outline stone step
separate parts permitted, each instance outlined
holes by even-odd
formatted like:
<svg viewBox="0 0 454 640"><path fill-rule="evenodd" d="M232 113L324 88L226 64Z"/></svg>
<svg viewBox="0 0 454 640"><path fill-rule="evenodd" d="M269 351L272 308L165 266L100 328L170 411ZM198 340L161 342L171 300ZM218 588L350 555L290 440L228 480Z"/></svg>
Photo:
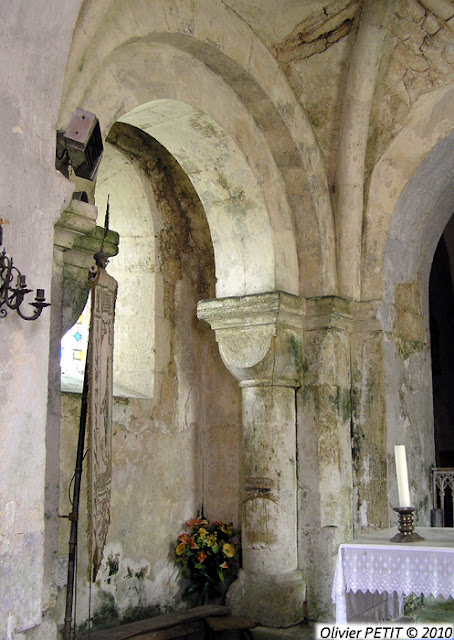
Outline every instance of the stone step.
<svg viewBox="0 0 454 640"><path fill-rule="evenodd" d="M414 621L419 623L432 622L437 623L454 622L454 601L449 601L445 602L437 601L432 603L427 602L414 610L410 615L413 617Z"/></svg>
<svg viewBox="0 0 454 640"><path fill-rule="evenodd" d="M228 615L227 607L216 605L206 605L179 612L160 616L122 625L118 627L92 632L83 636L80 640L128 640L132 638L139 640L205 640L205 618Z"/></svg>

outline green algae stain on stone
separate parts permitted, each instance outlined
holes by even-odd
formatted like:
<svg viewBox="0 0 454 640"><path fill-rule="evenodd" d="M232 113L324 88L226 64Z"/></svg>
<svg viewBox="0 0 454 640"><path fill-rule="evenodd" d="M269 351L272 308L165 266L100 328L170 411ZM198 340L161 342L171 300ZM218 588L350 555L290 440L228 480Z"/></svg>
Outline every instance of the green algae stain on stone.
<svg viewBox="0 0 454 640"><path fill-rule="evenodd" d="M392 333L389 337L395 344L401 360L406 360L412 355L416 353L422 353L427 343L427 331L425 319L422 311L421 298L421 278L419 274L415 282L398 284L396 288L394 307L394 321Z"/></svg>
<svg viewBox="0 0 454 640"><path fill-rule="evenodd" d="M337 402L338 414L342 422L350 421L351 415L351 398L350 389L341 387L338 387L337 392Z"/></svg>
<svg viewBox="0 0 454 640"><path fill-rule="evenodd" d="M291 358L294 363L297 374L300 375L303 369L303 363L302 348L300 340L293 334L290 334L288 338L288 350Z"/></svg>

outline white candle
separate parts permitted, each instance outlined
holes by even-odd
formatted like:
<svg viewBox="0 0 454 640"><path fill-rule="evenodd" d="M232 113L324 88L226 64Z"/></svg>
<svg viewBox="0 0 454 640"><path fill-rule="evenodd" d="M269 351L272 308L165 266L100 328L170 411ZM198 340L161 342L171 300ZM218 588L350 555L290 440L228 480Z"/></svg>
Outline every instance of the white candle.
<svg viewBox="0 0 454 640"><path fill-rule="evenodd" d="M407 465L405 446L403 445L395 445L395 456L399 503L399 507L411 507L409 488Z"/></svg>

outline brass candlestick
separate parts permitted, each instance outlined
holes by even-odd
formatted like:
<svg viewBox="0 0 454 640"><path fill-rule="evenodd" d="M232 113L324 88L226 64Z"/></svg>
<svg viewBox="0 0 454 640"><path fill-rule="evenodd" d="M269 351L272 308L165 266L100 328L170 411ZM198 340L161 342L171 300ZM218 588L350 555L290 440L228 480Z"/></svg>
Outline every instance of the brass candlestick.
<svg viewBox="0 0 454 640"><path fill-rule="evenodd" d="M396 507L392 509L399 514L398 533L389 540L392 542L405 543L421 541L425 539L413 530L415 529L413 522L413 512L416 510L415 507Z"/></svg>

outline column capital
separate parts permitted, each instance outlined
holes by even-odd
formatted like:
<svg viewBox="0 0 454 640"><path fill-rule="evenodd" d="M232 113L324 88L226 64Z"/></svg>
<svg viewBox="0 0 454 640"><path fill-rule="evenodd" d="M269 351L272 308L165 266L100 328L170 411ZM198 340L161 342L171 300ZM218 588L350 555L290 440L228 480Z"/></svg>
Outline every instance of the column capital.
<svg viewBox="0 0 454 640"><path fill-rule="evenodd" d="M60 261L63 269L62 330L63 334L74 324L84 307L89 293L88 273L89 267L94 264L94 254L100 250L102 243L104 253L111 257L118 254L119 236L117 232L109 231L104 240L104 229L96 225L97 208L93 205L77 200L72 200L69 206L63 211L59 220L55 225L54 242L54 247L62 257Z"/></svg>
<svg viewBox="0 0 454 640"><path fill-rule="evenodd" d="M306 315L305 330L321 330L332 329L345 331L350 329L353 318L353 314L351 310L351 304L350 300L334 296L323 296L306 299Z"/></svg>
<svg viewBox="0 0 454 640"><path fill-rule="evenodd" d="M304 323L305 301L297 296L278 291L245 296L199 301L197 311L198 317L208 323L215 332L221 356L227 368L240 382L241 386L281 386L298 387L302 366L302 331Z"/></svg>
<svg viewBox="0 0 454 640"><path fill-rule="evenodd" d="M381 308L381 302L376 300L364 301L356 301L336 296L323 296L305 299L305 331L331 329L351 333L369 331L382 331Z"/></svg>
<svg viewBox="0 0 454 640"><path fill-rule="evenodd" d="M72 248L76 240L82 236L90 233L94 231L96 227L97 211L96 207L82 201L72 200L69 206L62 213L59 219L55 225L54 245L66 251Z"/></svg>

